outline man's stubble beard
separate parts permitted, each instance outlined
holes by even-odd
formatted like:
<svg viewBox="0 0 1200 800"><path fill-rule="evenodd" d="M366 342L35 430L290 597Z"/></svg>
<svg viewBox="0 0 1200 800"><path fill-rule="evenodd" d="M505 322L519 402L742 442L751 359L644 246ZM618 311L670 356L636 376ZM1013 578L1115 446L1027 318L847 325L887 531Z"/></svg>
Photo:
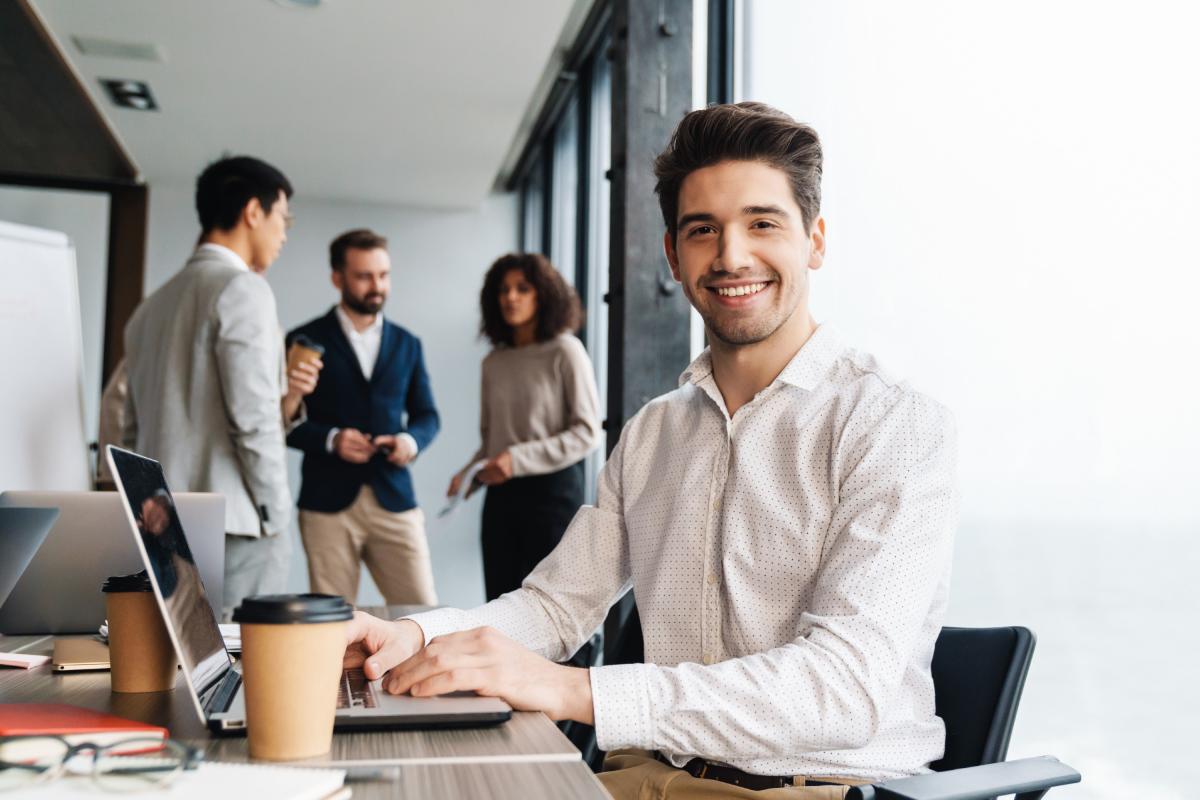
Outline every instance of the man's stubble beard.
<svg viewBox="0 0 1200 800"><path fill-rule="evenodd" d="M343 301L347 307L358 313L363 314L372 315L380 313L386 301L386 296L383 296L374 307L368 303L366 299L360 300L348 292L343 292Z"/></svg>

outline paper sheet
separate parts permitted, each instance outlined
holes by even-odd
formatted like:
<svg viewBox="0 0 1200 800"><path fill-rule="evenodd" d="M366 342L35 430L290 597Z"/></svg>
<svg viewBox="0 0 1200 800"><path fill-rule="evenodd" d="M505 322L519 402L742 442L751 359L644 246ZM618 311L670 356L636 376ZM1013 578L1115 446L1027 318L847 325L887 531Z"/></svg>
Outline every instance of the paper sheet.
<svg viewBox="0 0 1200 800"><path fill-rule="evenodd" d="M465 501L467 493L476 482L477 475L487 462L486 460L479 460L470 466L465 474L458 493L449 499L446 505L436 514L440 518L448 517Z"/></svg>

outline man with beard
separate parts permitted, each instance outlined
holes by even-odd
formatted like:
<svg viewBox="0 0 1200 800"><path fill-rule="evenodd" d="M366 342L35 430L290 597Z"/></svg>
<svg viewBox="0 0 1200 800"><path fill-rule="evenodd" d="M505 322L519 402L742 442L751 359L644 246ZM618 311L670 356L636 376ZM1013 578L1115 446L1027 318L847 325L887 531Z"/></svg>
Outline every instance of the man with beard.
<svg viewBox="0 0 1200 800"><path fill-rule="evenodd" d="M419 339L381 314L390 286L390 261L385 238L369 230L356 228L339 236L330 243L331 278L342 299L329 313L295 329L288 336L289 343L304 342L324 347L322 380L307 401L307 420L288 435L288 444L304 452L299 522L308 564L311 590L356 600L361 562L365 563L388 604L437 604L423 514L417 504L408 465L430 444L440 427Z"/></svg>
<svg viewBox="0 0 1200 800"><path fill-rule="evenodd" d="M390 622L357 612L348 632L347 658L390 692L426 696L467 689L503 698L516 708L595 725L599 747L608 753L600 780L615 798L786 798L812 800L845 797L850 785L921 773L944 752L944 725L936 715L930 662L946 607L957 506L954 425L946 409L886 371L874 358L847 346L810 312L810 274L824 265L826 224L820 214L821 146L814 130L761 103L714 106L687 114L655 165L667 260L686 297L704 320L709 346L683 371L678 389L649 401L626 425L600 476L596 504L580 508L556 549L512 592L470 611L445 608ZM631 586L637 597L646 661L583 669L561 664L603 620L610 605Z"/></svg>

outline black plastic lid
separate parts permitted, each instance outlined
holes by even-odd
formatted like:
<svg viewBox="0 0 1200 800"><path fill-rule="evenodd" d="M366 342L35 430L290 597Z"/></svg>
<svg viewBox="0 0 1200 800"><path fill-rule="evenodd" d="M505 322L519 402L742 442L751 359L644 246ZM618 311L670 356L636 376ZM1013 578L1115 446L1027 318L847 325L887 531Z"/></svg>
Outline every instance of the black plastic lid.
<svg viewBox="0 0 1200 800"><path fill-rule="evenodd" d="M340 596L320 594L287 594L246 597L233 613L233 622L252 624L311 624L350 620L353 616L353 607Z"/></svg>
<svg viewBox="0 0 1200 800"><path fill-rule="evenodd" d="M296 344L305 347L314 351L321 355L325 354L325 347L321 344L314 341L304 334L297 334L292 340L292 344Z"/></svg>
<svg viewBox="0 0 1200 800"><path fill-rule="evenodd" d="M123 576L114 576L107 578L102 586L102 592L107 593L140 592L151 592L152 588L147 572L144 570L137 573Z"/></svg>

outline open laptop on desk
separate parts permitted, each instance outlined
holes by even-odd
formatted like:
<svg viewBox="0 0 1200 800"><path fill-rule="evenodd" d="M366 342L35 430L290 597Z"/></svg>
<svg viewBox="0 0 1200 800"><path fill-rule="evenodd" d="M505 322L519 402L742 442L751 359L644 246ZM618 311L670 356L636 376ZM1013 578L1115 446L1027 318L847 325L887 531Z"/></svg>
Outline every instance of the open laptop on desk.
<svg viewBox="0 0 1200 800"><path fill-rule="evenodd" d="M160 465L155 461L109 445L106 456L124 503L128 525L149 575L172 642L184 671L185 681L199 715L213 731L221 733L241 732L245 727L244 699L240 673L234 670L190 555L189 545ZM343 672L335 729L477 727L501 723L511 718L511 707L501 700L466 693L425 699L384 693L379 681L367 681L360 669ZM150 504L166 512L164 526L152 531L144 521L143 510Z"/></svg>
<svg viewBox="0 0 1200 800"><path fill-rule="evenodd" d="M43 543L59 514L58 509L7 507L0 507L0 605L4 602Z"/></svg>
<svg viewBox="0 0 1200 800"><path fill-rule="evenodd" d="M130 541L123 501L117 492L59 491L7 491L0 493L0 506L56 508L61 511L48 536L18 581L7 601L0 600L0 634L45 634L96 633L105 617L105 604L100 589L106 577L134 573L143 569L137 550ZM208 493L180 493L174 497L178 513L191 536L190 544L206 591L218 616L223 595L225 520L225 501L221 495Z"/></svg>

